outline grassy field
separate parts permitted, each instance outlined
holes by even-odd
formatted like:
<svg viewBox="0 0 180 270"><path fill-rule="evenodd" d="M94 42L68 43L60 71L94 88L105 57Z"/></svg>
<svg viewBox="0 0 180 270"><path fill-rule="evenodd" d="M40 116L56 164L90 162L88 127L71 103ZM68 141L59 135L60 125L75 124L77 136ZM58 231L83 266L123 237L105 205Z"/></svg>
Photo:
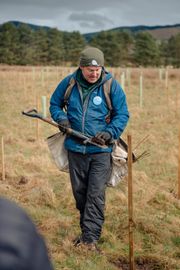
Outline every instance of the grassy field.
<svg viewBox="0 0 180 270"><path fill-rule="evenodd" d="M20 111L37 106L41 112L41 96L47 96L47 111L50 97L56 86L63 76L74 70L70 68L56 67L30 68L0 66L0 91L1 95L0 108L0 135L4 140L5 162L5 181L2 180L2 161L0 165L0 190L1 194L19 203L31 216L46 240L50 254L56 270L104 270L129 269L128 264L129 245L128 232L128 200L127 179L123 180L116 188L108 188L106 199L106 218L99 246L104 250L106 255L99 255L73 248L72 241L79 233L78 217L71 191L68 174L59 172L52 160L46 142L47 137L57 132L57 129L43 122L23 116ZM180 70L169 69L167 81L164 70L161 78L159 69L122 69L109 69L121 84L121 74L125 73L125 90L127 97L131 118L122 138L127 141L127 134L131 134L133 147L137 155L146 150L151 154L133 165L134 234L134 250L136 269L157 270L175 270L180 269L180 201L178 197L178 158L180 123ZM140 99L139 80L141 73L143 77L143 86L142 99ZM139 142L147 135L148 139L136 148Z"/></svg>

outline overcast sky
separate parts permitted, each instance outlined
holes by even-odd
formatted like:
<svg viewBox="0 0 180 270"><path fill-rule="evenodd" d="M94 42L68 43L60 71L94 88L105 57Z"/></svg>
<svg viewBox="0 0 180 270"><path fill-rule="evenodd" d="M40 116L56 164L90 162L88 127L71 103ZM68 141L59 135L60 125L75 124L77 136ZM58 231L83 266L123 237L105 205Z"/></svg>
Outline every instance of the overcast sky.
<svg viewBox="0 0 180 270"><path fill-rule="evenodd" d="M78 31L82 33L86 33L100 31L122 26L146 25L151 26L157 25L180 24L180 0L0 0L0 24L12 20L16 20L29 23L57 28L63 31Z"/></svg>

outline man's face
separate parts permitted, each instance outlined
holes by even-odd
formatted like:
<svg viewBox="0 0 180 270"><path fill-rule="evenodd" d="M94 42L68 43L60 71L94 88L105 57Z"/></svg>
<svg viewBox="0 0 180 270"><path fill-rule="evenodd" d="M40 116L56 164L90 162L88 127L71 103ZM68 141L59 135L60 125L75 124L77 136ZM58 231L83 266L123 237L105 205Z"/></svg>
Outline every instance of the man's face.
<svg viewBox="0 0 180 270"><path fill-rule="evenodd" d="M82 73L84 77L88 82L93 84L94 83L99 79L101 75L102 67L88 66L86 67L80 67L80 68L82 71Z"/></svg>

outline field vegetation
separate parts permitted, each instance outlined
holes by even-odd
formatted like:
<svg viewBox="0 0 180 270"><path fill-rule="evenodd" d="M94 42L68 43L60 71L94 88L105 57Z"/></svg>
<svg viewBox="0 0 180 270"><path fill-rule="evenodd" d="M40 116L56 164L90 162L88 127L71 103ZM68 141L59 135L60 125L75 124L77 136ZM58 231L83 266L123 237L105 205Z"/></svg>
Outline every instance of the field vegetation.
<svg viewBox="0 0 180 270"><path fill-rule="evenodd" d="M1 94L0 109L1 120L0 125L0 137L4 138L5 180L2 179L2 164L0 164L0 190L1 194L15 201L27 211L34 221L46 241L50 255L56 270L105 270L128 269L129 242L128 237L128 200L127 179L124 179L116 188L107 188L106 205L106 218L99 246L104 251L106 255L99 255L74 248L71 241L79 234L78 216L73 198L68 174L59 171L53 162L50 155L46 141L47 137L57 132L57 129L39 120L29 118L20 114L23 110L35 107L41 112L41 96L47 96L47 111L49 104L49 98L60 80L75 69L64 67L30 67L8 66L2 65L0 69ZM159 270L180 270L180 201L178 197L178 168L180 120L180 69L173 69L165 70L145 68L133 68L129 69L117 68L106 68L111 71L119 82L124 84L124 89L126 93L131 117L122 138L127 142L127 134L131 134L134 153L139 154L147 149L149 156L133 164L133 191L134 213L134 248L136 269ZM143 78L143 89L140 93L140 74ZM121 82L123 73L125 80ZM145 141L139 144L146 137Z"/></svg>

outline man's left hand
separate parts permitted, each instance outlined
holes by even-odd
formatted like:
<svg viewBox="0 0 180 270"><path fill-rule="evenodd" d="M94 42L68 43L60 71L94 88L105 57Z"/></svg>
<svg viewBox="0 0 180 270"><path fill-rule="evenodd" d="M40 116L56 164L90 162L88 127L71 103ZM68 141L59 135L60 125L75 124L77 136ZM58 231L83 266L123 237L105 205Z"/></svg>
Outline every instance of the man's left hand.
<svg viewBox="0 0 180 270"><path fill-rule="evenodd" d="M108 144L111 140L112 137L110 133L108 132L103 131L101 132L96 133L95 138L96 138L101 141L103 142L103 140L105 144Z"/></svg>

